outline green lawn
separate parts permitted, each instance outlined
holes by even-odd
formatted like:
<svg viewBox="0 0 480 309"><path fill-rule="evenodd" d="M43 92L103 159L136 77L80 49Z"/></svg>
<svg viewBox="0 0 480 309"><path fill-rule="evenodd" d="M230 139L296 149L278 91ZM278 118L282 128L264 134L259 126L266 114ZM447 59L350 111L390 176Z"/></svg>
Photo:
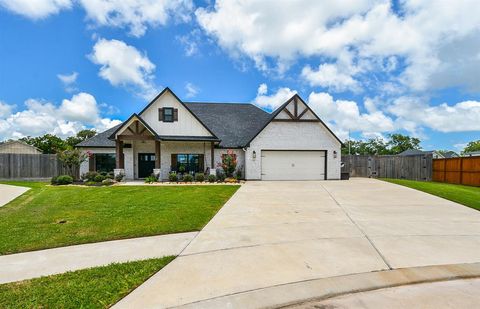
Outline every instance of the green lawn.
<svg viewBox="0 0 480 309"><path fill-rule="evenodd" d="M2 308L107 308L117 302L159 270L169 263L175 257L166 257L159 259L153 259L98 267L28 280L0 285L0 303Z"/></svg>
<svg viewBox="0 0 480 309"><path fill-rule="evenodd" d="M239 187L230 185L220 186L125 186L99 187L59 186L50 186L44 183L26 182L7 182L11 184L27 186L33 188L0 209L0 254L7 254L77 244L118 239L201 230L208 222Z"/></svg>
<svg viewBox="0 0 480 309"><path fill-rule="evenodd" d="M464 205L472 208L480 211L480 187L476 187L443 183L435 182L429 182L408 180L398 179L383 179L383 180L415 189L441 197Z"/></svg>

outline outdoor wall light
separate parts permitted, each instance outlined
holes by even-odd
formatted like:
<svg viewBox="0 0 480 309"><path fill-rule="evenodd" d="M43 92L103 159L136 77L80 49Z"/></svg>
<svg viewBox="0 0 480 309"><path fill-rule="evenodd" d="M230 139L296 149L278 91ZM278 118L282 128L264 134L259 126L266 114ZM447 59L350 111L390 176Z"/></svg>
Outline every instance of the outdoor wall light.
<svg viewBox="0 0 480 309"><path fill-rule="evenodd" d="M337 158L337 151L333 151L333 158Z"/></svg>
<svg viewBox="0 0 480 309"><path fill-rule="evenodd" d="M256 157L256 151L253 151L252 156L254 160Z"/></svg>

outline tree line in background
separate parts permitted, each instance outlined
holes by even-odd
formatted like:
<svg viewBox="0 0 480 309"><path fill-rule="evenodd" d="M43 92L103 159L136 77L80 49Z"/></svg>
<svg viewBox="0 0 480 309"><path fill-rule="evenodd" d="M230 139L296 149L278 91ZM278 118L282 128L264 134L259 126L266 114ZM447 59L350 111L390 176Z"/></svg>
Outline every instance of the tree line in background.
<svg viewBox="0 0 480 309"><path fill-rule="evenodd" d="M53 154L60 153L66 150L73 150L75 145L91 137L95 136L97 132L94 130L89 129L85 129L78 132L76 135L68 137L64 139L52 134L47 134L40 136L36 137L32 137L28 136L20 139L20 140L41 150L45 154Z"/></svg>
<svg viewBox="0 0 480 309"><path fill-rule="evenodd" d="M410 149L418 150L422 149L420 145L421 141L420 139L400 134L389 134L387 140L379 138L373 138L366 140L346 140L342 149L342 154L363 155L396 155ZM480 140L469 142L462 152L462 154L475 151L480 151ZM446 153L448 150L436 150L440 153Z"/></svg>
<svg viewBox="0 0 480 309"><path fill-rule="evenodd" d="M362 140L354 141L356 140L346 140L342 149L342 154L363 155L395 155L409 149L421 149L420 144L421 143L420 139L400 134L390 134L387 141L383 139L379 138L372 138L364 141Z"/></svg>

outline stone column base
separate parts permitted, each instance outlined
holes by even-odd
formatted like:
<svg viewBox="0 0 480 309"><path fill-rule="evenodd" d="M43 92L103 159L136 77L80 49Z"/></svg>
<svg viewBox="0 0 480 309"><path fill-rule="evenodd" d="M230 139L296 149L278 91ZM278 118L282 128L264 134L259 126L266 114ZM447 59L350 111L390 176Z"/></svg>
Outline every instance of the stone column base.
<svg viewBox="0 0 480 309"><path fill-rule="evenodd" d="M123 169L114 169L114 176L116 176L120 174L124 175L125 177L125 170Z"/></svg>
<svg viewBox="0 0 480 309"><path fill-rule="evenodd" d="M159 181L161 178L161 169L159 168L157 169L153 169L153 173Z"/></svg>
<svg viewBox="0 0 480 309"><path fill-rule="evenodd" d="M215 175L216 177L216 169L214 168L210 168L210 175Z"/></svg>

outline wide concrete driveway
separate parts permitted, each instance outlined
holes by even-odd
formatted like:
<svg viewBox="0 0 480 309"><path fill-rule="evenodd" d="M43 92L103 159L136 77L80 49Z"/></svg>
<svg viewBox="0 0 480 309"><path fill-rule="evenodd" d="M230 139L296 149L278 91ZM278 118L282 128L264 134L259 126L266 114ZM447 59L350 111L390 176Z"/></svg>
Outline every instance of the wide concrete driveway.
<svg viewBox="0 0 480 309"><path fill-rule="evenodd" d="M117 308L161 308L190 304L194 307L208 307L205 300L276 286L322 278L417 266L480 262L480 212L415 190L372 179L354 179L349 181L297 182L247 182L239 190L175 260L117 304Z"/></svg>

